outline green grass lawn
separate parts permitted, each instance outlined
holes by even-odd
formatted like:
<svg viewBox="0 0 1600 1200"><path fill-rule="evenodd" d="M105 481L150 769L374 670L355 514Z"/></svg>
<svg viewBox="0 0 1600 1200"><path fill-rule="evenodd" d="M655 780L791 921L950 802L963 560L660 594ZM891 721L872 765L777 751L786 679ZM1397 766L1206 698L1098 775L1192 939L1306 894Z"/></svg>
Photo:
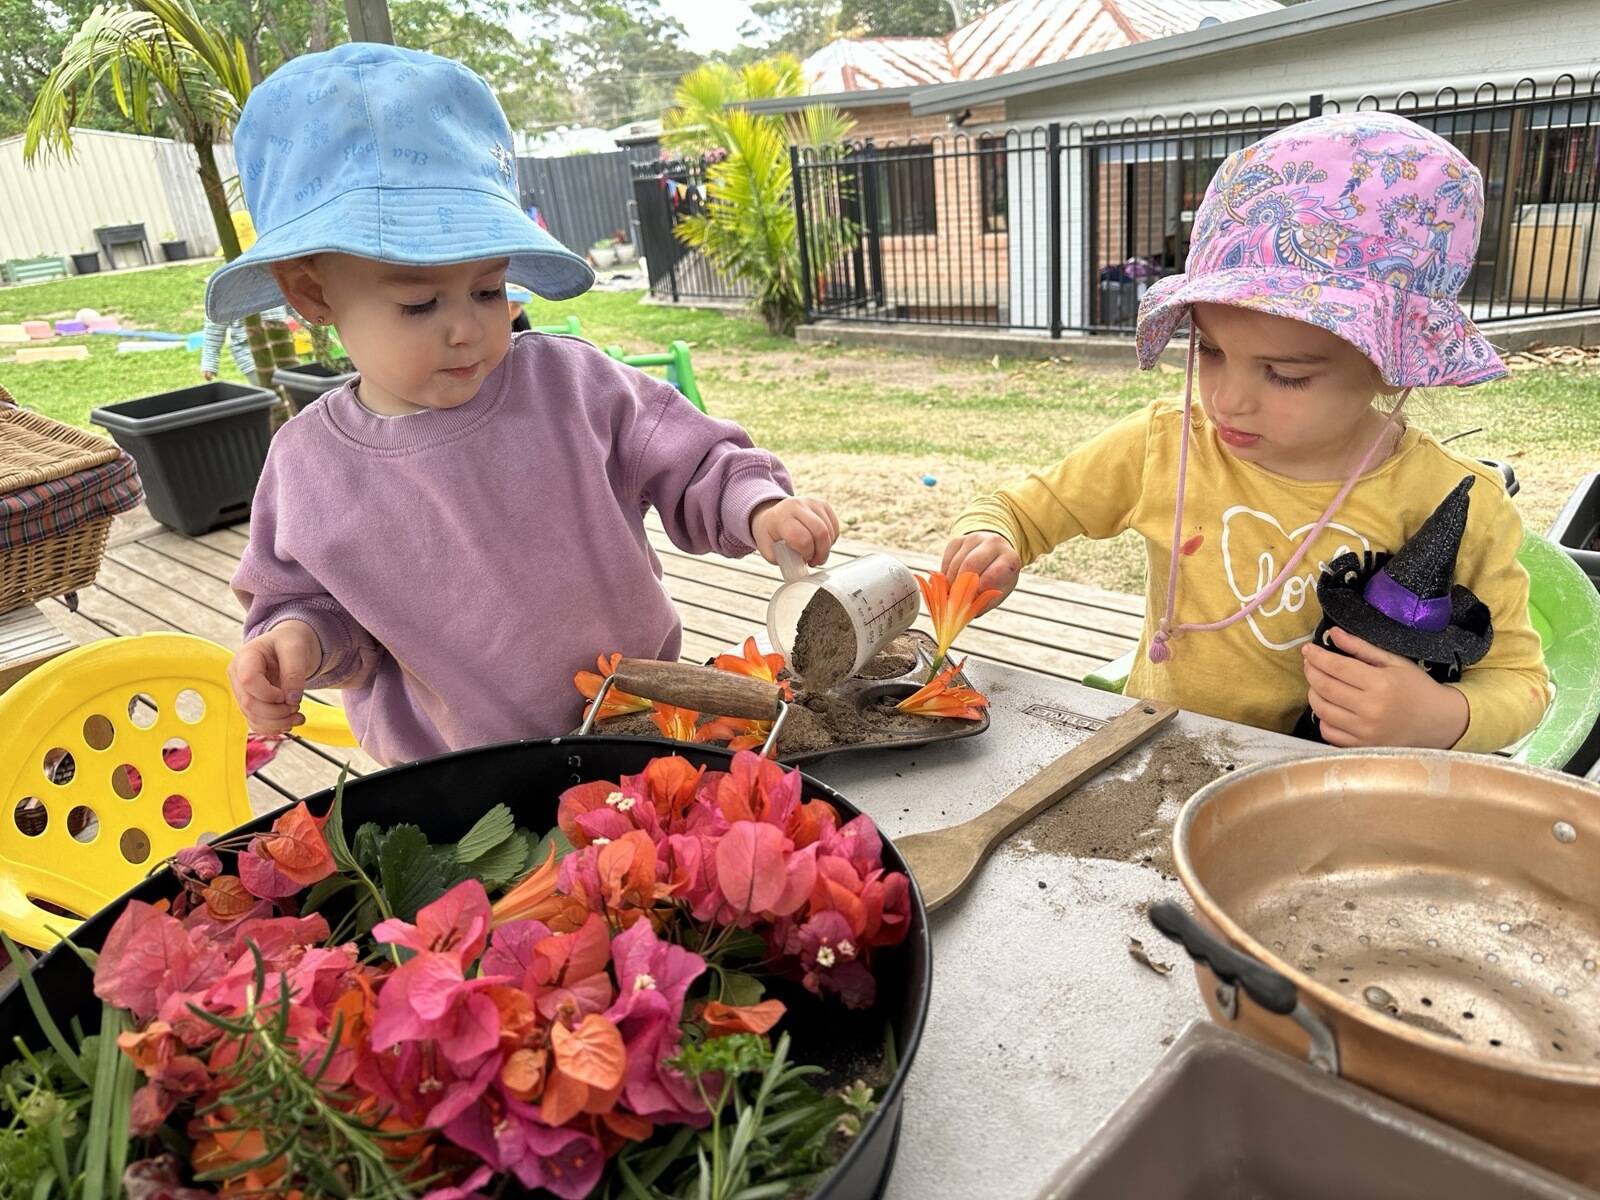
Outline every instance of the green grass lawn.
<svg viewBox="0 0 1600 1200"><path fill-rule="evenodd" d="M952 519L972 495L1047 465L1111 421L1181 387L1181 376L1056 362L977 362L833 347L806 347L768 335L761 323L745 316L641 304L638 293L594 293L570 302L533 304L529 317L538 325L577 313L590 340L635 351L661 348L677 337L691 343L703 395L713 414L738 421L762 444L782 456L802 489L828 498L839 511L851 536L891 547L937 552ZM1442 438L1482 427L1454 445L1471 456L1512 460L1524 488L1517 501L1530 527L1543 531L1582 476L1600 467L1600 371L1556 367L1532 371L1480 388L1434 392L1412 399L1410 417ZM22 403L83 426L92 407L198 382L198 354L181 350L118 356L114 337L57 340L90 344L89 361L19 366L0 355L0 379ZM184 332L199 330L206 265L107 274L0 290L0 322L68 316L85 306L122 317L126 325ZM1136 541L1069 545L1035 566L1047 574L1125 590L1142 589L1143 553ZM230 358L223 353L223 378L236 378Z"/></svg>

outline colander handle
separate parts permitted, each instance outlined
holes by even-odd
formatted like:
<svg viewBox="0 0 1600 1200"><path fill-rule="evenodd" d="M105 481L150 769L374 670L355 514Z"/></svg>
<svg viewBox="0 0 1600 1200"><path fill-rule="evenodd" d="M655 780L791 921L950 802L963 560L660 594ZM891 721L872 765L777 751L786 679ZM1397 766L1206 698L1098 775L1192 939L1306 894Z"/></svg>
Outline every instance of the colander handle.
<svg viewBox="0 0 1600 1200"><path fill-rule="evenodd" d="M1305 1030L1310 1040L1310 1060L1314 1065L1334 1075L1340 1074L1340 1055L1334 1030L1301 1002L1296 984L1283 974L1226 944L1195 920L1183 907L1168 900L1153 905L1148 913L1152 924L1162 935L1181 944L1193 962L1207 967L1218 981L1218 1004L1230 1020L1237 1014L1237 990L1243 990L1253 1002L1265 1010L1289 1018Z"/></svg>

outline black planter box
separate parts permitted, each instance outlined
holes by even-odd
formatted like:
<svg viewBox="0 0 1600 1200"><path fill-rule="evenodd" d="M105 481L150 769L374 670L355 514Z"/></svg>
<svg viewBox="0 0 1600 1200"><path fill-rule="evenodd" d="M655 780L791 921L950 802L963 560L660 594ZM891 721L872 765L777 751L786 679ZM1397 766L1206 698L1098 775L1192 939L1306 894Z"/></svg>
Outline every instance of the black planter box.
<svg viewBox="0 0 1600 1200"><path fill-rule="evenodd" d="M297 413L329 391L335 390L356 377L357 372L353 370L338 371L313 362L275 370L271 381L276 385L283 388L289 399L293 410Z"/></svg>
<svg viewBox="0 0 1600 1200"><path fill-rule="evenodd" d="M98 252L88 251L75 253L71 256L75 271L80 275L94 273L98 273L100 269L100 262Z"/></svg>
<svg viewBox="0 0 1600 1200"><path fill-rule="evenodd" d="M186 260L190 257L187 241L183 239L168 241L161 241L160 246L164 260L168 262L174 262Z"/></svg>
<svg viewBox="0 0 1600 1200"><path fill-rule="evenodd" d="M1600 531L1600 472L1589 476L1582 481L1550 528L1547 536L1581 567L1596 587L1600 589L1600 548L1595 548Z"/></svg>
<svg viewBox="0 0 1600 1200"><path fill-rule="evenodd" d="M90 419L108 430L116 442L136 460L145 489L148 507L155 520L192 536L246 518L271 438L271 410L278 397L270 390L216 381L205 384L137 399L93 410Z"/></svg>

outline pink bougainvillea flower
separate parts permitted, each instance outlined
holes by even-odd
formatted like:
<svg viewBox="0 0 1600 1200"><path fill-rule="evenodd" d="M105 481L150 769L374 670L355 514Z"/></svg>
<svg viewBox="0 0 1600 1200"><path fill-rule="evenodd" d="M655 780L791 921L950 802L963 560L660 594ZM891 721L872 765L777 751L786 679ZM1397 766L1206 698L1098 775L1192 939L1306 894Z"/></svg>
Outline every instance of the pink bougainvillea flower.
<svg viewBox="0 0 1600 1200"><path fill-rule="evenodd" d="M597 660L598 673L585 671L579 672L574 676L574 684L586 700L591 702L585 709L585 718L605 679L613 674L623 655L619 652L610 655L600 654ZM597 716L597 720L606 720L631 713L649 711L652 702L614 688L608 694Z"/></svg>
<svg viewBox="0 0 1600 1200"><path fill-rule="evenodd" d="M132 1061L148 1081L133 1096L130 1131L137 1136L151 1136L183 1100L204 1094L214 1089L214 1079L202 1060L184 1052L185 1047L166 1022L154 1021L141 1031L121 1033L116 1044Z"/></svg>
<svg viewBox="0 0 1600 1200"><path fill-rule="evenodd" d="M808 900L816 878L816 860L814 848L795 852L778 827L758 821L742 820L733 824L717 843L715 862L720 892L737 919L755 915L789 916Z"/></svg>
<svg viewBox="0 0 1600 1200"><path fill-rule="evenodd" d="M451 1061L439 1048L427 1042L406 1042L388 1052L363 1055L354 1075L355 1085L390 1108L409 1127L442 1128L477 1103L491 1085L500 1068L499 1056L488 1054L458 1064Z"/></svg>
<svg viewBox="0 0 1600 1200"><path fill-rule="evenodd" d="M577 931L569 934L557 934L538 942L533 948L533 961L527 979L529 991L537 990L537 1008L547 1020L563 1019L573 1021L585 1014L604 1011L611 1004L614 992L607 969L610 956L610 931L605 918L592 913Z"/></svg>
<svg viewBox="0 0 1600 1200"><path fill-rule="evenodd" d="M686 948L660 938L648 922L638 922L612 940L610 950L618 987L618 998L607 1014L612 1020L620 1020L644 994L653 992L662 999L673 1014L681 1013L688 989L705 971L705 960Z"/></svg>
<svg viewBox="0 0 1600 1200"><path fill-rule="evenodd" d="M423 1194L422 1200L489 1200L488 1195L481 1190L492 1181L495 1172L493 1168L487 1165L480 1165L475 1171L460 1183L432 1189Z"/></svg>
<svg viewBox="0 0 1600 1200"><path fill-rule="evenodd" d="M800 958L804 985L819 996L829 991L838 994L847 1007L860 1009L870 1007L875 996L875 979L860 957L861 949L845 919L839 913L829 911L812 916L799 930Z"/></svg>
<svg viewBox="0 0 1600 1200"><path fill-rule="evenodd" d="M141 1022L154 1016L167 996L195 990L221 974L225 962L217 946L202 938L197 941L176 918L142 901L130 900L112 927L101 950L95 972L94 991L98 998L130 1012Z"/></svg>
<svg viewBox="0 0 1600 1200"><path fill-rule="evenodd" d="M421 952L388 975L380 990L371 1047L379 1052L404 1042L425 1041L437 1044L440 1054L459 1064L494 1050L499 1040L498 1009L483 990L500 979L465 979L460 958L450 953Z"/></svg>
<svg viewBox="0 0 1600 1200"><path fill-rule="evenodd" d="M398 945L417 951L452 955L465 967L475 963L486 947L493 914L483 885L478 879L466 879L418 911L415 925L396 919L386 920L373 927L372 936L379 942Z"/></svg>
<svg viewBox="0 0 1600 1200"><path fill-rule="evenodd" d="M539 1118L538 1108L515 1099L495 1097L496 1103L477 1104L445 1127L446 1136L496 1170L512 1173L526 1189L544 1189L564 1200L584 1200L598 1183L606 1158L594 1136L572 1129L551 1128Z"/></svg>

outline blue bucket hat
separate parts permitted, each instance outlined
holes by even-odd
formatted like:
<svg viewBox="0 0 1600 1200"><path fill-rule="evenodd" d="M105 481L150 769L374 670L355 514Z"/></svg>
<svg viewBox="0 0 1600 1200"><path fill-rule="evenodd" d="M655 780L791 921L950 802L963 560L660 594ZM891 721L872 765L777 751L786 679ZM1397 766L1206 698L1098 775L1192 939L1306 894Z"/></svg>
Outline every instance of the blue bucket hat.
<svg viewBox="0 0 1600 1200"><path fill-rule="evenodd" d="M245 196L258 236L252 248L211 275L206 290L206 312L212 320L227 323L285 302L266 264L322 252L340 252L390 263L425 266L508 256L507 278L550 300L566 299L586 292L595 280L591 266L537 225L520 207L511 128L486 82L466 67L447 58L382 44L354 43L292 59L253 90L239 118L233 144Z"/></svg>

